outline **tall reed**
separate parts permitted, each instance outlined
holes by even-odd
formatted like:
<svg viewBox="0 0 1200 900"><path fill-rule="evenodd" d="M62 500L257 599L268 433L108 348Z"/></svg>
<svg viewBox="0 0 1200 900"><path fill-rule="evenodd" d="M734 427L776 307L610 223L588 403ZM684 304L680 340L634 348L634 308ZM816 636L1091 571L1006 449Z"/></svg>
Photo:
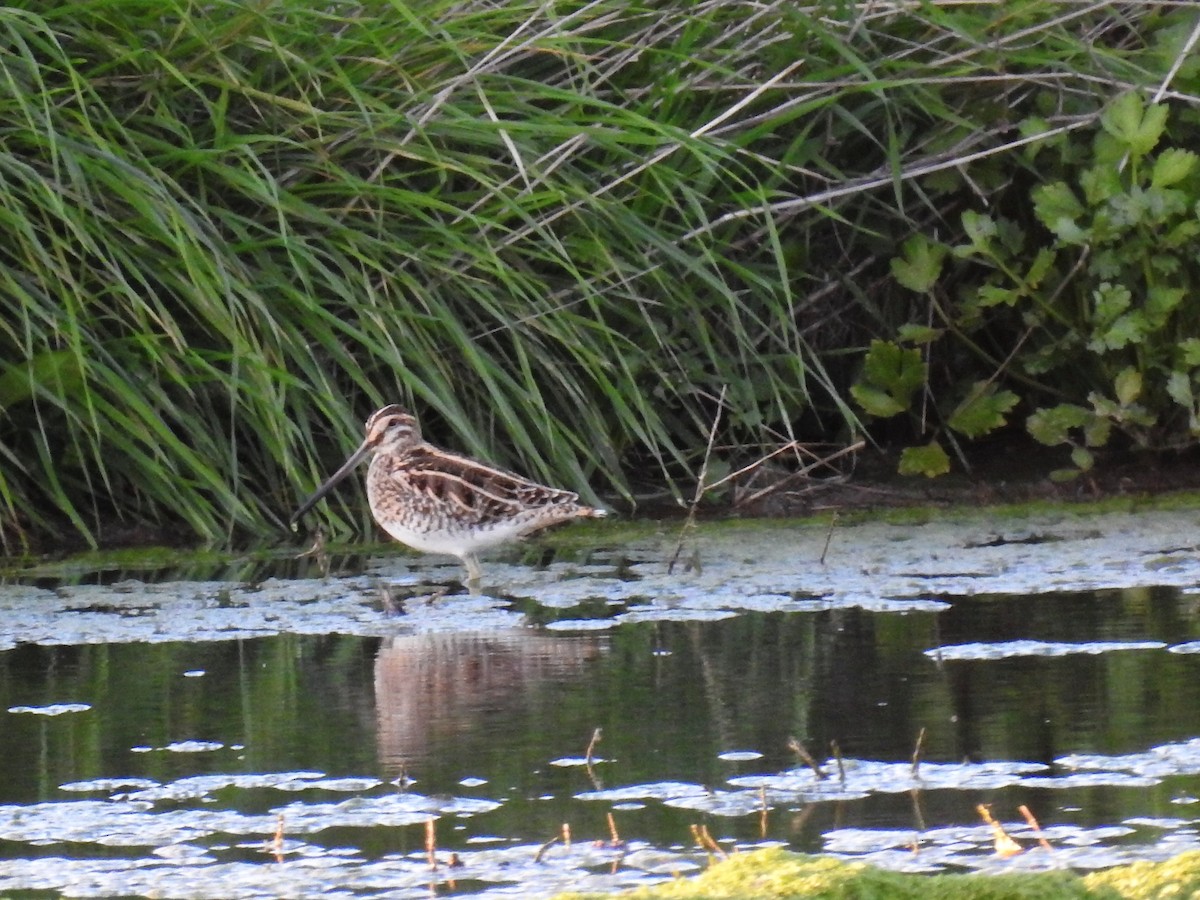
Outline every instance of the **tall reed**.
<svg viewBox="0 0 1200 900"><path fill-rule="evenodd" d="M885 3L695 2L449 3L94 0L50 7L26 2L0 9L0 210L7 239L0 248L0 408L0 532L9 551L68 528L94 543L124 524L176 529L211 542L278 528L295 501L356 442L364 414L387 401L413 405L432 438L565 486L630 497L648 489L683 492L699 464L718 395L726 388L720 452L732 457L797 436L846 435L860 426L845 396L849 351L904 314L878 285L895 246L914 229L945 225L952 210L999 195L1022 171L1017 127L1034 113L1055 128L1092 116L1112 93L1152 82L1168 64L1193 11L1184 3ZM328 514L341 527L366 520L348 492Z"/></svg>

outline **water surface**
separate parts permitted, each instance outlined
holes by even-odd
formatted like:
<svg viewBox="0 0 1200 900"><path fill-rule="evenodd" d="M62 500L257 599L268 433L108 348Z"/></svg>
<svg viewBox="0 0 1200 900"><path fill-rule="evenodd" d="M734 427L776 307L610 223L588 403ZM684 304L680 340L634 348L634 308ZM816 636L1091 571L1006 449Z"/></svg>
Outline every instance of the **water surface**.
<svg viewBox="0 0 1200 900"><path fill-rule="evenodd" d="M706 863L692 832L701 826L726 849L773 843L909 869L1099 867L1196 848L1200 785L1200 701L1195 550L1179 541L1193 513L1105 518L866 527L837 534L825 566L817 565L823 531L779 524L703 534L690 550L700 567L668 574L664 563L674 537L614 544L597 528L591 549L511 555L486 569L496 584L484 598L460 595L456 567L404 555L332 560L328 576L290 560L213 573L36 571L0 588L0 753L0 891L41 889L81 896L398 896L519 890L532 897L572 885L615 888L671 877ZM1028 850L1012 859L998 858L976 805L984 804ZM1040 571L1047 590L1028 590Z"/></svg>

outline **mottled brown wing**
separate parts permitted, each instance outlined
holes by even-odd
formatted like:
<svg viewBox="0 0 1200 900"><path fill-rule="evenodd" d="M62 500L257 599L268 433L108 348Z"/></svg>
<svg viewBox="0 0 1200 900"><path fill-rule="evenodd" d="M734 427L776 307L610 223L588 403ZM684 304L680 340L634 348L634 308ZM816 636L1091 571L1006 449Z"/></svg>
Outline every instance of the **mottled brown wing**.
<svg viewBox="0 0 1200 900"><path fill-rule="evenodd" d="M462 521L473 523L506 519L530 509L548 509L561 506L568 515L578 504L578 495L572 492L544 486L512 473L426 445L414 447L397 459L393 477L405 480L414 503L439 506Z"/></svg>

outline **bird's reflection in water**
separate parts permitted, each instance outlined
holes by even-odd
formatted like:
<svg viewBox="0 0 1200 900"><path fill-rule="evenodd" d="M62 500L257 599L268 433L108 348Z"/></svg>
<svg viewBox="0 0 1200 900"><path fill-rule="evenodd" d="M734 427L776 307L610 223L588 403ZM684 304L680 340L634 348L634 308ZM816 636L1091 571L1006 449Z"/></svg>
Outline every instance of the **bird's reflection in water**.
<svg viewBox="0 0 1200 900"><path fill-rule="evenodd" d="M468 757L473 751L492 743L491 736L520 722L550 701L556 685L586 679L590 665L607 651L607 638L594 635L558 636L515 630L497 633L408 635L390 638L381 645L375 663L375 689L379 761L391 774L402 774L410 766L453 747L454 755Z"/></svg>

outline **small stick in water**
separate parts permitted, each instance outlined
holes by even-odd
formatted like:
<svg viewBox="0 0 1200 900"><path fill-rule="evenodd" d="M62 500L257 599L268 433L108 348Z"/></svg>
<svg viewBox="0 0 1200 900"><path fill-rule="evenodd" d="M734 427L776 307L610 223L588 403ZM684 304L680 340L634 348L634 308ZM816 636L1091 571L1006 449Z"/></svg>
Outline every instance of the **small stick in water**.
<svg viewBox="0 0 1200 900"><path fill-rule="evenodd" d="M818 780L828 777L826 775L801 742L794 737L789 737L788 742L788 748L799 757L799 759L811 768Z"/></svg>
<svg viewBox="0 0 1200 900"><path fill-rule="evenodd" d="M622 843L616 826L614 816L610 810L607 814L607 821L610 832L610 840L612 846L620 846Z"/></svg>
<svg viewBox="0 0 1200 900"><path fill-rule="evenodd" d="M330 559L327 549L327 537L323 527L318 526L314 533L313 542L309 549L297 555L297 559L313 557L318 565L323 577L328 577L330 565ZM293 524L293 530L297 527Z"/></svg>
<svg viewBox="0 0 1200 900"><path fill-rule="evenodd" d="M595 748L602 738L602 728L597 727L594 731L585 753L585 770L588 777L596 790L603 790L603 785L596 775L593 764Z"/></svg>
<svg viewBox="0 0 1200 900"><path fill-rule="evenodd" d="M845 784L845 770L842 755L840 750L840 746L836 740L831 740L830 745L837 767L839 775L839 782Z"/></svg>
<svg viewBox="0 0 1200 900"><path fill-rule="evenodd" d="M924 832L927 828L921 805L922 795L921 789L914 788L909 791L916 828L917 832Z"/></svg>
<svg viewBox="0 0 1200 900"><path fill-rule="evenodd" d="M712 852L723 858L727 857L727 853L720 846L710 835L705 825L691 824L691 830L694 838L699 846L707 851Z"/></svg>
<svg viewBox="0 0 1200 900"><path fill-rule="evenodd" d="M1021 853L1023 849L1007 832L999 822L994 819L986 805L979 804L976 808L986 824L992 828L994 845L996 855L1002 858L1007 858Z"/></svg>
<svg viewBox="0 0 1200 900"><path fill-rule="evenodd" d="M561 827L561 833L553 837L541 845L534 857L534 863L540 863L547 850L555 844L561 841L565 846L569 848L571 843L569 823L563 823Z"/></svg>
<svg viewBox="0 0 1200 900"><path fill-rule="evenodd" d="M760 809L760 836L763 840L767 837L768 829L768 810L766 789L765 785L760 785L759 791Z"/></svg>
<svg viewBox="0 0 1200 900"><path fill-rule="evenodd" d="M728 386L723 385L717 401L717 406L711 426L704 456L701 465L694 496L688 508L688 513L681 529L675 549L668 563L667 574L672 575L683 551L687 533L695 527L695 521L699 502L706 490L705 482L711 456ZM699 563L699 555L697 550L692 563Z"/></svg>
<svg viewBox="0 0 1200 900"><path fill-rule="evenodd" d="M822 552L819 559L819 564L824 565L826 561L826 557L831 541L834 530L838 520L838 512L834 511L831 517Z"/></svg>
<svg viewBox="0 0 1200 900"><path fill-rule="evenodd" d="M438 866L436 855L436 841L435 818L428 818L425 824L425 847L429 864L431 870L437 870Z"/></svg>
<svg viewBox="0 0 1200 900"><path fill-rule="evenodd" d="M543 856L550 847L559 842L562 838L558 835L556 835L541 845L535 855L534 860L535 863L540 863Z"/></svg>
<svg viewBox="0 0 1200 900"><path fill-rule="evenodd" d="M913 778L919 778L919 768L924 741L926 733L926 729L923 725L919 732L912 758L911 774Z"/></svg>
<svg viewBox="0 0 1200 900"><path fill-rule="evenodd" d="M392 782L402 791L406 790L411 781L407 771L407 765L406 761L401 761L399 773L396 779Z"/></svg>
<svg viewBox="0 0 1200 900"><path fill-rule="evenodd" d="M273 853L277 862L283 862L284 834L284 814L280 812L277 816L277 825L273 843Z"/></svg>
<svg viewBox="0 0 1200 900"><path fill-rule="evenodd" d="M585 761L588 766L592 765L596 745L602 740L602 727L596 727L586 750L585 757Z"/></svg>
<svg viewBox="0 0 1200 900"><path fill-rule="evenodd" d="M1053 851L1054 848L1048 843L1036 818L1026 805L1022 804L1017 808L1021 813L1027 822L1033 829L1037 835L1040 846L1048 851Z"/></svg>

